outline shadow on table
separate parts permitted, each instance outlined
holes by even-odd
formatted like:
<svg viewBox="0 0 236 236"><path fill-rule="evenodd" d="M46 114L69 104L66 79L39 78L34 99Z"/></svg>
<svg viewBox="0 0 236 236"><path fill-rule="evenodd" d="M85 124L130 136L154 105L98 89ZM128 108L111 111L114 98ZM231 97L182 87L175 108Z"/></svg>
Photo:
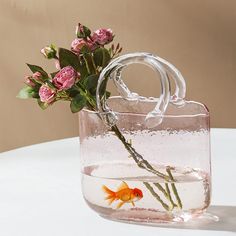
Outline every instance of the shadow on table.
<svg viewBox="0 0 236 236"><path fill-rule="evenodd" d="M210 206L207 211L207 212L204 217L187 223L179 224L167 225L169 226L162 225L162 227L169 228L193 229L203 230L224 231L236 232L236 206ZM219 220L215 222L214 218L216 218L219 217Z"/></svg>

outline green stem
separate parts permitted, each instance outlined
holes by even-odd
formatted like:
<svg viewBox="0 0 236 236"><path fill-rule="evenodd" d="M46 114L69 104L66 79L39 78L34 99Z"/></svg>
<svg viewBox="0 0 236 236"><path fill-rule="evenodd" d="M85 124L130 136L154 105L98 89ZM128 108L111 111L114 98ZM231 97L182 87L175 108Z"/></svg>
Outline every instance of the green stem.
<svg viewBox="0 0 236 236"><path fill-rule="evenodd" d="M166 198L168 195L166 191L161 185L162 184L157 183L153 183L165 196Z"/></svg>
<svg viewBox="0 0 236 236"><path fill-rule="evenodd" d="M178 206L174 203L174 202L171 196L171 194L168 183L165 183L166 193L167 191L167 196L166 196L169 200L171 204L171 210L175 208L174 207Z"/></svg>
<svg viewBox="0 0 236 236"><path fill-rule="evenodd" d="M96 66L92 55L90 53L91 60L95 73L98 74L99 73Z"/></svg>
<svg viewBox="0 0 236 236"><path fill-rule="evenodd" d="M163 207L168 211L170 210L169 206L165 203L164 203L160 197L154 190L148 182L143 182L143 183L145 186L151 193L156 199L156 200L160 202Z"/></svg>
<svg viewBox="0 0 236 236"><path fill-rule="evenodd" d="M171 204L171 210L175 207L177 206L174 202L171 196L170 190L168 184L169 183L165 183L165 189L160 185L162 184L157 183L153 183L158 189L158 190L162 192L167 199L168 199Z"/></svg>
<svg viewBox="0 0 236 236"><path fill-rule="evenodd" d="M86 53L88 54L84 54L83 57L85 61L87 70L88 72L88 74L98 74L98 71L96 66L92 55L90 54L92 53Z"/></svg>
<svg viewBox="0 0 236 236"><path fill-rule="evenodd" d="M85 63L88 74L91 74L90 67L89 69L89 64L86 57L84 55L83 59L84 58Z"/></svg>
<svg viewBox="0 0 236 236"><path fill-rule="evenodd" d="M181 210L182 208L182 203L178 193L176 187L174 183L171 183L171 185L172 189L177 201L177 205ZM167 167L166 170L169 176L172 181L175 181L171 172L170 167Z"/></svg>
<svg viewBox="0 0 236 236"><path fill-rule="evenodd" d="M91 107L94 111L96 107L96 103L94 99L90 93L89 94L89 90L88 92L81 83L78 83L78 84L74 86L77 88L81 95L83 95L87 100L91 106Z"/></svg>
<svg viewBox="0 0 236 236"><path fill-rule="evenodd" d="M71 101L72 100L71 97L69 97L67 93L63 91L64 92L58 92L57 94L56 101L62 100L67 101Z"/></svg>

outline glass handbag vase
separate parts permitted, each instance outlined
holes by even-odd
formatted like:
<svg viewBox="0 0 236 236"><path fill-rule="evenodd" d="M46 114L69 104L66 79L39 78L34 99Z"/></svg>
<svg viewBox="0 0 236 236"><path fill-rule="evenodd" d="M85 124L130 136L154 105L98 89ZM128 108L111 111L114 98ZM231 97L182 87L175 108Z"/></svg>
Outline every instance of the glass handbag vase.
<svg viewBox="0 0 236 236"><path fill-rule="evenodd" d="M97 112L84 109L80 112L79 118L81 151L82 175L82 190L85 201L92 209L105 218L115 220L153 224L163 222L184 222L201 215L210 204L211 192L211 180L209 122L209 113L205 105L192 101L188 101L184 99L186 91L185 82L180 72L171 64L163 59L148 53L134 53L121 56L110 62L100 75L97 88ZM139 63L147 65L160 74L161 94L159 98L146 98L130 91L121 78L122 68L134 63ZM104 80L109 77L114 82L120 95L108 99L100 98L99 92ZM171 97L169 78L175 81L176 89Z"/></svg>

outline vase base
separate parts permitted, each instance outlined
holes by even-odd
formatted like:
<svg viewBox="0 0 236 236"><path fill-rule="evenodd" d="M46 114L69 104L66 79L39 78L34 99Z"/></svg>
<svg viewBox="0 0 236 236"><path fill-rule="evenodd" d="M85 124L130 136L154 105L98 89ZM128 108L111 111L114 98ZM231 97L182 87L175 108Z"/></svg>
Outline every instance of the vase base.
<svg viewBox="0 0 236 236"><path fill-rule="evenodd" d="M109 220L135 224L150 225L154 226L162 224L183 224L191 222L200 222L205 223L214 221L218 221L218 217L206 212L205 209L201 210L185 211L179 211L171 212L154 210L154 209L137 208L133 208L128 210L114 209L106 208L97 206L86 201L89 206L98 213L102 217Z"/></svg>
<svg viewBox="0 0 236 236"><path fill-rule="evenodd" d="M198 226L196 225L203 224L208 224L212 222L216 222L220 219L216 216L206 212L204 212L197 214L183 213L180 215L173 215L171 216L167 214L166 215L162 214L160 214L150 215L150 211L146 210L146 214L142 209L139 213L143 215L140 217L136 216L138 215L132 216L127 214L113 215L108 215L100 214L101 217L108 220L125 223L152 226L165 226L186 228L192 227L194 228ZM148 214L148 216L144 215Z"/></svg>

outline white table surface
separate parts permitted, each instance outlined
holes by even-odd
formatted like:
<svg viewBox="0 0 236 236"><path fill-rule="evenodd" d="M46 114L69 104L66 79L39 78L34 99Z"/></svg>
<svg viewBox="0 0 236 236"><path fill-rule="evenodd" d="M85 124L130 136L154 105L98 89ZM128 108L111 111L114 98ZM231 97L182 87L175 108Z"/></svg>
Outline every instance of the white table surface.
<svg viewBox="0 0 236 236"><path fill-rule="evenodd" d="M106 220L100 217L87 206L82 197L80 186L79 147L78 138L73 138L44 143L30 146L14 150L0 154L0 236L94 236L98 235L107 236L123 236L130 235L134 236L171 235L222 235L236 235L236 229L236 129L212 129L211 137L212 139L212 160L213 182L213 192L212 205L208 211L220 216L220 221L203 224L196 223L189 225L182 225L154 227L115 222Z"/></svg>

